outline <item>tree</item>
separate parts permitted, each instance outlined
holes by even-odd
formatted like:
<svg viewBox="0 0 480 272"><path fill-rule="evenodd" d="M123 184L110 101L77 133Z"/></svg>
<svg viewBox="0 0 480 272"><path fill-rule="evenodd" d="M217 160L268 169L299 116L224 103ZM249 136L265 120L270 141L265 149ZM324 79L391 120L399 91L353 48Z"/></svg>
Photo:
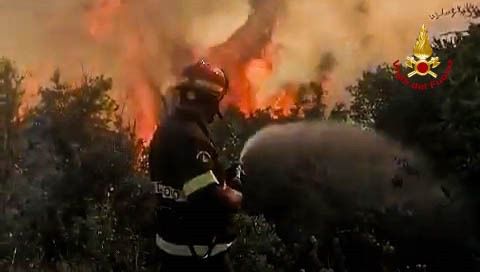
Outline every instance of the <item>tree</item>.
<svg viewBox="0 0 480 272"><path fill-rule="evenodd" d="M384 132L396 139L420 149L431 157L436 162L439 174L454 172L465 180L469 179L478 174L478 155L480 151L478 144L479 133L478 129L480 108L478 88L479 60L475 57L480 39L480 25L474 24L469 27L469 35L465 37L455 46L449 43L436 48L436 52L445 63L447 59L453 59L454 67L449 80L439 88L422 92L414 91L402 85L394 78L393 71L387 66L379 67L375 73L365 73L363 78L354 86L348 87L354 99L351 108L351 116L355 121Z"/></svg>
<svg viewBox="0 0 480 272"><path fill-rule="evenodd" d="M5 58L0 58L0 180L4 181L8 176L11 165L13 154L13 143L12 139L14 138L16 123L18 120L18 113L21 97L23 94L23 90L21 84L24 78L24 77L20 75L12 62Z"/></svg>
<svg viewBox="0 0 480 272"><path fill-rule="evenodd" d="M386 65L378 66L375 71L368 71L363 73L362 78L358 80L356 85L347 87L347 91L352 95L353 99L350 107L351 113L351 117L355 122L368 127L375 127L379 114L388 103L393 96L398 93L405 90L405 89L394 77L393 69Z"/></svg>
<svg viewBox="0 0 480 272"><path fill-rule="evenodd" d="M445 195L457 200L457 205L463 205L463 210L472 210L471 218L465 218L466 222L472 222L473 226L479 226L480 220L479 216L480 202L477 197L480 192L480 183L478 182L480 157L480 92L480 83L478 79L480 63L480 59L475 57L480 49L480 24L471 24L468 30L468 35L457 35L457 39L435 43L435 52L443 62L443 66L439 68L440 71L444 69L448 59L453 60L454 66L449 78L443 85L435 89L424 91L416 91L404 86L395 79L393 70L386 65L380 66L375 72L368 72L353 86L349 88L353 98L352 105L350 109L352 119L359 123L383 133L403 143L420 151L430 159L438 176L449 179L450 183L442 187ZM476 237L469 241L458 241L457 253L452 252L450 257L461 258L459 252L464 250L463 255L472 250L467 244L472 245L478 242L480 234L477 227ZM430 247L441 248L440 245ZM439 241L430 241L431 244Z"/></svg>
<svg viewBox="0 0 480 272"><path fill-rule="evenodd" d="M311 82L307 84L301 84L299 87L298 96L297 94L295 106L300 112L302 117L308 120L323 119L325 116L326 105L324 103L324 98L325 92L320 84L315 82Z"/></svg>
<svg viewBox="0 0 480 272"><path fill-rule="evenodd" d="M23 78L18 72L14 64L9 60L1 57L0 62L0 257L11 253L4 245L9 238L8 227L8 218L7 214L12 208L13 197L15 184L8 182L8 178L14 170L13 165L15 153L14 152L14 146L18 123L18 112L20 104L20 100L23 93L21 85ZM1 259L0 266L1 268Z"/></svg>
<svg viewBox="0 0 480 272"><path fill-rule="evenodd" d="M152 218L144 175L135 169L137 141L128 127L124 127L117 112L117 105L108 94L112 84L111 80L102 76L95 77L87 76L77 85L62 83L58 70L52 78L51 86L40 89L41 101L26 117L22 125L18 164L21 171L11 179L16 185L15 199L17 199L15 210L8 214L9 252L16 252L9 262L20 265L29 264L32 268L55 267L60 263L87 267L91 270L133 270L145 265L146 249L151 245L150 239L142 238L142 233L147 233L150 225L145 222Z"/></svg>
<svg viewBox="0 0 480 272"><path fill-rule="evenodd" d="M291 271L293 263L291 253L283 242L276 233L275 226L266 221L263 216L249 216L241 213L237 218L237 223L239 227L239 236L236 243L232 249L233 262L237 271L242 272L250 272Z"/></svg>
<svg viewBox="0 0 480 272"><path fill-rule="evenodd" d="M51 85L40 89L41 102L27 114L20 128L21 139L17 164L21 170L11 180L17 185L14 192L15 206L6 216L5 235L5 256L0 263L0 267L39 270L51 269L64 270L79 268L89 271L154 271L158 265L152 220L155 202L149 193L148 181L142 167L136 167L139 154L144 154L146 149L139 145L130 127L125 127L117 111L117 106L108 94L111 87L111 80L102 76L95 77L85 76L79 86L61 82L60 72L53 74ZM243 241L235 247L235 263L245 271L277 271L287 263L288 257L286 250L270 225L261 218L243 215L238 218L242 230L239 239ZM227 154L238 154L241 148L235 141L235 132L249 126L246 119L231 108L229 115L238 117L230 119L235 131L226 130L224 135L220 135L226 145ZM250 126L245 133L253 133L254 126ZM247 134L240 135L246 138Z"/></svg>
<svg viewBox="0 0 480 272"><path fill-rule="evenodd" d="M344 122L348 120L349 116L349 111L347 107L344 103L337 103L335 105L331 111L329 116L329 120L343 121Z"/></svg>

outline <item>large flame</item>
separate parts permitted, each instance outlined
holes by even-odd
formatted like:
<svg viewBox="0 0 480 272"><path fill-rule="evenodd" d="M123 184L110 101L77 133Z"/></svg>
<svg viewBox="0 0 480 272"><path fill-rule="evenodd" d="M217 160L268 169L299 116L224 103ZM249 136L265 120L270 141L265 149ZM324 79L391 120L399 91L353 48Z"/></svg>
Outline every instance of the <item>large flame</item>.
<svg viewBox="0 0 480 272"><path fill-rule="evenodd" d="M148 76L142 68L144 60L141 51L141 38L133 36L127 42L127 49L124 56L125 65L126 69L123 71L123 75L126 80L127 92L127 106L132 107L135 117L136 133L139 138L149 141L152 135L157 122L155 96L154 98L155 91L154 87L150 82Z"/></svg>
<svg viewBox="0 0 480 272"><path fill-rule="evenodd" d="M84 32L90 37L90 42L100 48L111 48L111 53L115 61L110 68L116 75L113 95L122 109L130 123L134 122L137 136L148 143L159 120L165 78L158 79L160 66L164 63L170 63L168 68L174 79L184 65L191 63L202 57L226 70L230 83L230 90L221 107L236 106L248 117L259 109L270 109L272 118L291 114L291 110L295 105L297 89L296 84L285 84L273 91L265 92L268 88L267 83L271 78L278 64L278 45L272 39L280 13L284 10L283 1L274 0L250 1L251 11L246 20L225 39L203 50L194 46L186 47L187 43L165 48L151 37L165 35L162 29L154 28L145 30L145 22L137 24L139 8L142 14L144 6L133 1L121 0L93 0L85 14ZM26 85L27 93L34 95L43 82L48 81L48 75L37 75L27 78ZM99 60L92 58L87 65L96 65ZM52 71L56 64L49 64L45 71ZM100 64L96 72L104 73ZM169 55L173 58L167 61L163 58ZM159 51L169 52L155 55ZM170 5L166 1L163 5Z"/></svg>
<svg viewBox="0 0 480 272"><path fill-rule="evenodd" d="M6 36L15 34L15 39L8 39L0 46L1 52L35 71L33 77L25 82L29 94L47 82L55 67L59 66L63 79L73 80L84 67L88 73L111 75L114 81L113 96L124 110L127 120L136 122L137 135L148 140L161 116L162 98L168 85L172 84L182 67L203 57L225 69L230 78L231 89L222 106L235 105L248 116L261 108L269 108L281 115L289 114L299 83L313 81L329 91L325 101L330 106L339 101L348 101L348 94L341 91L359 77L364 69L411 52L411 38L430 11L448 4L450 0L415 2L417 9L392 9L390 4L363 2L360 8L348 1L267 0L232 1L228 0L204 0L200 6L196 0L88 0L80 1L48 0L48 4L31 4L32 11L24 12L22 1L4 0L10 8L0 10L4 22L0 30ZM432 34L456 24L455 28L462 27L464 23L443 23L436 26L432 23ZM17 26L13 34L7 26L10 20ZM422 39L425 46L429 46L426 30ZM40 65L43 61L53 63L53 67ZM384 31L386 25L390 31Z"/></svg>
<svg viewBox="0 0 480 272"><path fill-rule="evenodd" d="M274 68L275 45L272 41L272 34L280 7L274 0L266 1L252 1L252 12L243 25L239 28L226 40L208 49L207 59L226 70L230 81L230 91L224 102L223 106L236 105L244 114L249 115L261 107L272 107L277 114L288 114L293 100L292 92L286 90L273 97L270 97L264 101L258 101L256 94L260 92L271 75ZM126 93L126 107L136 120L136 131L138 136L148 141L152 134L158 120L158 106L160 102L157 95L161 92L155 85L148 67L156 66L155 61L145 54L144 34L138 28L138 32L122 32L124 44L120 56L123 64L121 73ZM99 0L87 14L87 24L88 32L96 42L101 42L114 33L114 24L117 15L124 11L128 11L127 3L120 0ZM190 48L190 62L195 61L194 56L201 57L196 48ZM178 72L179 68L173 67L173 73Z"/></svg>
<svg viewBox="0 0 480 272"><path fill-rule="evenodd" d="M272 41L272 34L276 25L278 14L282 8L281 1L271 0L264 1L252 1L252 12L245 23L224 42L209 49L209 60L225 69L230 78L231 89L231 93L226 100L226 104L233 104L239 107L242 112L249 115L255 111L259 106L256 95L261 89L263 84L271 74L273 69L273 61L275 50L275 46Z"/></svg>
<svg viewBox="0 0 480 272"><path fill-rule="evenodd" d="M151 139L155 127L157 123L157 106L155 94L157 90L149 77L151 76L146 70L147 62L151 61L144 51L145 41L142 33L133 31L123 31L120 46L119 63L121 64L120 75L123 82L122 87L126 89L122 91L126 97L116 97L122 105L134 120L136 135L147 142ZM109 36L114 34L114 22L116 17L123 11L122 8L127 8L122 0L98 0L96 4L87 14L87 24L88 32L96 42L103 42Z"/></svg>

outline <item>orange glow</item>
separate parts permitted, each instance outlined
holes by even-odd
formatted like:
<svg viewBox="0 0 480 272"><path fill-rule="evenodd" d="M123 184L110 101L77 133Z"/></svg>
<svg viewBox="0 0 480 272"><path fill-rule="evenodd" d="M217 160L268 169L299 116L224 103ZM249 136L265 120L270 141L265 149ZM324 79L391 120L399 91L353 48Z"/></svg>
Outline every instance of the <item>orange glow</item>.
<svg viewBox="0 0 480 272"><path fill-rule="evenodd" d="M264 101L259 108L265 109L270 107L270 114L274 119L284 116L288 116L292 114L292 109L296 108L296 98L298 90L297 86L293 84L288 84L290 85L285 86L282 91L276 93L280 93L272 96Z"/></svg>
<svg viewBox="0 0 480 272"><path fill-rule="evenodd" d="M156 113L156 107L154 95L155 91L149 79L145 69L149 57L145 55L144 48L144 41L141 36L141 34L130 31L125 31L121 33L123 38L119 46L121 49L119 58L121 65L120 70L122 85L125 90L119 90L126 94L127 99L124 101L117 101L126 106L126 110L127 120L134 119L137 137L143 139L147 144L151 138L157 122ZM90 34L96 41L100 41L112 32L113 29L115 16L119 11L122 6L122 0L98 0L96 6L89 12L87 17L88 21L87 27Z"/></svg>
<svg viewBox="0 0 480 272"><path fill-rule="evenodd" d="M271 12L259 12L254 14L224 42L210 48L207 54L207 60L223 68L229 76L230 90L221 107L232 105L236 106L247 116L251 115L254 111L265 106L265 101L258 101L257 94L261 92L274 69L275 51L276 47L273 43L271 37L275 23L275 18L270 16ZM144 49L148 40L143 35L141 29L125 31L120 27L119 29L123 44L120 56L122 64L120 68L123 82L126 89L128 99L125 103L131 116L136 120L136 132L138 137L148 141L151 137L158 121L157 114L159 101L156 101L158 92L157 87L152 85L153 80L149 77L155 73L151 67L155 67L154 59L146 54ZM96 42L112 32L116 16L124 5L124 11L128 12L127 2L120 0L98 0L94 8L88 15L88 31ZM290 90L285 90L280 95L269 99L271 108L281 109L282 114L288 114L293 103L293 97ZM268 11L269 5L265 4L257 7ZM194 56L199 54L195 48L191 48L191 52Z"/></svg>
<svg viewBox="0 0 480 272"><path fill-rule="evenodd" d="M252 97L250 98L255 101L251 103L249 109L248 107L241 110L248 115L259 108L261 105L256 96L261 91L264 84L269 78L271 76L273 67L271 61L265 58L266 59L253 59L249 61L245 69L246 79L248 80L250 89L249 88L249 93Z"/></svg>
<svg viewBox="0 0 480 272"><path fill-rule="evenodd" d="M91 9L87 16L89 23L88 30L91 36L96 39L100 39L109 33L110 33L113 27L113 19L115 12L119 9L122 4L122 0L97 0L95 8Z"/></svg>
<svg viewBox="0 0 480 272"><path fill-rule="evenodd" d="M157 122L156 113L156 108L154 95L155 91L153 87L149 82L148 76L144 71L143 66L144 68L145 57L142 53L142 39L139 37L132 36L127 39L126 47L123 58L124 60L124 67L123 74L128 86L127 94L129 98L127 102L133 113L136 123L136 129L137 137L149 142L153 134Z"/></svg>
<svg viewBox="0 0 480 272"><path fill-rule="evenodd" d="M248 79L246 73L246 68L242 66L236 67L230 70L229 77L230 75L230 94L226 97L225 102L228 105L233 105L238 107L242 113L246 115L250 115L256 108L256 104L254 91L251 83Z"/></svg>
<svg viewBox="0 0 480 272"><path fill-rule="evenodd" d="M113 96L121 107L125 109L123 113L130 123L135 121L136 136L148 143L152 136L158 121L160 104L159 96L163 78L157 80L159 61L165 60L157 57L157 50L169 50L151 42L157 40L151 38L152 33L156 35L155 31L145 31L140 24L136 24L133 1L117 0L92 0L93 4L86 13L84 31L90 35L92 42L100 47L105 45L112 46L113 64L119 66L111 67L115 72ZM258 95L265 91L267 81L271 78L278 60L276 53L277 45L271 40L276 20L266 2L255 7L264 11L259 11L251 14L245 23L232 33L229 38L217 45L210 47L206 54L206 60L224 69L229 77L230 90L223 102L222 107L235 105L248 117L258 109L271 108L276 116L289 114L294 103L295 92L292 86L284 88L268 99L264 99L265 95ZM44 76L29 79L24 83L28 93L33 93L44 81ZM86 64L95 66L99 73L105 72L98 69L108 64L97 58L93 58ZM205 52L196 48L190 48L191 54L196 57L200 57L200 52ZM195 59L179 59L179 65ZM173 62L177 60L176 56L172 55ZM172 61L168 58L165 62Z"/></svg>
<svg viewBox="0 0 480 272"><path fill-rule="evenodd" d="M146 109L155 109L154 100L152 96L152 91L148 85L143 80L139 79L138 81L133 83L132 87L132 91L135 95L133 98L132 104L138 105L134 109L136 120L136 131L137 137L142 139L147 142L149 142L153 134L156 125L156 121L155 112L152 110L143 110Z"/></svg>
<svg viewBox="0 0 480 272"><path fill-rule="evenodd" d="M285 90L276 100L272 107L275 111L275 112L279 112L284 115L282 116L287 116L291 114L291 110L295 105L295 97L292 91Z"/></svg>
<svg viewBox="0 0 480 272"><path fill-rule="evenodd" d="M19 118L21 121L31 106L36 104L39 97L38 98L38 93L40 86L40 81L37 77L29 76L24 79L22 83L24 91L21 104L18 110L19 110L18 115L19 113Z"/></svg>
<svg viewBox="0 0 480 272"><path fill-rule="evenodd" d="M277 18L274 14L278 11L271 9L273 1L256 1L255 8L256 12L252 12L243 25L233 32L231 36L223 42L209 49L208 60L215 64L224 68L229 76L230 84L230 90L229 94L226 98L225 105L233 105L238 107L245 115L249 116L259 108L262 101L258 101L257 95L263 90L264 84L271 75L274 70L275 65L274 61L276 52L277 45L272 42L272 34L276 25Z"/></svg>
<svg viewBox="0 0 480 272"><path fill-rule="evenodd" d="M264 44L257 45L262 48L258 49L261 55L246 59L240 59L233 57L231 51L222 52L224 50L221 46L212 48L210 59L213 63L222 67L226 70L230 81L230 90L228 95L225 100L225 105L232 105L238 107L243 114L249 116L257 110L265 107L264 101L259 101L257 95L261 92L266 82L272 74L274 68L274 64L273 60L274 56L273 44L269 41ZM232 43L231 39L229 42Z"/></svg>

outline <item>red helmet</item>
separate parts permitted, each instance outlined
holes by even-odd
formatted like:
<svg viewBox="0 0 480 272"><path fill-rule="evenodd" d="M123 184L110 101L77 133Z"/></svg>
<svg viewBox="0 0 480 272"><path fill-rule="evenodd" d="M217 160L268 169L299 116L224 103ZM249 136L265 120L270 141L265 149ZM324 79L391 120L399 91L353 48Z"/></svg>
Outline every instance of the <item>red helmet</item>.
<svg viewBox="0 0 480 272"><path fill-rule="evenodd" d="M182 75L183 79L176 87L181 90L184 89L193 89L204 94L215 96L219 101L224 97L227 91L228 87L228 80L226 75L224 71L217 67L211 65L203 60L201 60L196 63L188 66L183 70Z"/></svg>

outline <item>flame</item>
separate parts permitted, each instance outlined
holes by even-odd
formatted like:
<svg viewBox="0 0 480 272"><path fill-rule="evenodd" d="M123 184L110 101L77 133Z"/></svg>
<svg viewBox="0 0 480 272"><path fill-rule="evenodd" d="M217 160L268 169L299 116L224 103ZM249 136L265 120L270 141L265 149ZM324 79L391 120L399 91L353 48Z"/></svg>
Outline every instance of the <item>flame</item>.
<svg viewBox="0 0 480 272"><path fill-rule="evenodd" d="M236 105L247 117L261 107L263 101L258 101L257 94L263 91L263 84L271 75L275 65L274 60L276 56L276 51L277 45L272 42L272 35L277 24L277 16L281 9L281 6L277 0L267 0L263 1L251 1L253 10L243 25L239 28L224 42L210 48L208 58L209 61L224 68L229 76L230 82L230 93L225 102L226 105Z"/></svg>
<svg viewBox="0 0 480 272"><path fill-rule="evenodd" d="M151 109L155 108L154 103L152 96L152 91L150 87L143 79L139 78L138 81L133 82L131 89L131 93L136 95L132 97L133 101L131 103L138 105L135 109L136 123L135 121L136 129L136 134L138 138L142 139L147 142L151 140L157 121L155 115L153 111L146 111L142 109Z"/></svg>
<svg viewBox="0 0 480 272"><path fill-rule="evenodd" d="M145 57L142 53L142 45L143 39L139 36L132 36L127 39L125 52L123 57L124 63L123 77L127 82L127 95L128 99L126 102L132 109L135 120L137 137L142 138L145 142L149 142L152 136L157 123L156 112L155 98L154 96L155 90L150 81L146 72L145 74L144 67Z"/></svg>
<svg viewBox="0 0 480 272"><path fill-rule="evenodd" d="M39 79L31 75L23 79L22 86L24 90L24 95L23 93L21 104L18 110L18 117L20 120L24 120L23 119L27 113L31 105L35 105L38 101L39 97L38 94L41 84Z"/></svg>
<svg viewBox="0 0 480 272"><path fill-rule="evenodd" d="M194 61L193 56L201 56L200 51L206 52L195 48L179 48L188 52L186 59L179 59L176 48L163 47L159 44L152 43L155 39L155 29L145 29L143 25L138 23L134 9L140 6L134 6L134 1L116 0L93 0L93 4L85 14L85 32L91 38L89 42L110 48L114 59L112 68L118 77L114 78L114 97L123 109L128 121L135 121L136 135L148 143L152 136L158 121L159 96L161 92L157 69L164 60L158 56L163 54L156 55L160 50L169 51L173 60L170 68L173 77L178 72L175 66L181 66ZM275 69L277 59L276 50L278 46L272 41L272 35L276 26L277 8L276 0L252 1L252 12L243 25L233 32L225 41L211 47L206 51L207 60L225 69L229 77L230 83L230 92L223 102L222 107L233 105L238 107L247 117L258 109L271 108L275 116L288 115L294 102L295 95L291 86L278 91L277 95L269 96L264 93L266 83L270 78ZM33 78L25 84L29 90L36 90L43 81ZM92 59L93 64L99 64L97 59ZM98 65L98 69L102 68L104 64ZM170 78L162 78L162 82ZM159 35L164 35L158 29Z"/></svg>
<svg viewBox="0 0 480 272"><path fill-rule="evenodd" d="M292 110L295 106L296 98L298 91L298 86L292 83L288 84L282 89L275 91L275 95L264 97L257 96L265 92L265 84L271 77L275 67L277 65L276 60L277 46L271 40L267 40L257 46L262 47L257 51L260 51L259 57L253 57L245 61L245 65L240 65L232 61L219 61L234 67L229 70L229 77L233 79L233 83L231 87L234 93L228 98L230 99L227 103L236 106L247 116L251 116L256 110L269 109L272 118L278 118L282 116L289 116Z"/></svg>
<svg viewBox="0 0 480 272"><path fill-rule="evenodd" d="M291 115L291 110L295 107L296 97L296 87L294 86L290 86L283 90L280 95L276 97L275 101L272 106L273 112L271 113L273 118L277 118L281 116L287 116Z"/></svg>
<svg viewBox="0 0 480 272"><path fill-rule="evenodd" d="M397 42L410 34L411 26L424 19L426 10L431 8L432 1L415 10L406 22L403 14L385 5L365 11L351 8L347 1L288 1L282 0L226 1L221 2L210 0L199 6L197 1L139 0L90 0L70 5L57 4L46 7L32 6L32 11L40 16L31 18L23 12L13 15L22 22L22 16L27 16L17 41L9 42L2 47L7 55L11 55L27 66L39 61L34 53L42 52L41 57L55 60L62 70L77 75L80 64L95 65L95 71L113 77L114 89L111 93L120 105L125 101L125 121L137 120L137 134L149 138L159 117L157 110L160 103L159 94L184 65L194 61L194 57L204 57L225 69L230 78L231 89L222 106L236 105L248 116L260 108L276 107L285 108L290 96L289 91L271 89L290 80L301 81L316 80L315 63L322 59L325 54L330 54L339 60L339 68L326 68L331 78L321 78L322 87L331 91L326 99L339 100L348 100L347 94L338 91L357 77L366 66L402 54L409 43ZM429 49L427 30L423 27L419 37L418 47ZM26 83L28 89L34 90L46 82L36 76L35 80ZM394 29L389 35L376 28L384 22ZM357 31L351 31L359 21L368 26ZM281 45L284 49L278 54L271 50ZM9 9L2 13L8 20L12 15ZM56 0L55 3L68 3L77 1ZM227 39L224 35L227 31L232 33ZM334 25L339 31L329 31ZM277 28L277 21L281 21L281 28ZM239 26L236 30L231 31L232 26ZM280 91L280 95L269 96Z"/></svg>
<svg viewBox="0 0 480 272"><path fill-rule="evenodd" d="M120 104L124 104L126 110L124 114L135 122L135 131L138 138L143 139L144 143L148 143L152 136L157 123L155 98L154 95L156 90L145 68L148 61L148 57L145 53L145 42L140 31L127 31L125 30L120 32L121 36L117 37L119 42L118 47L120 52L118 58L121 65L119 66L122 84L118 84L124 89L119 91L126 94L126 98L115 97ZM113 32L115 16L119 14L122 8L125 3L121 0L98 0L94 6L87 14L87 24L88 32L94 41L98 42L102 41Z"/></svg>
<svg viewBox="0 0 480 272"><path fill-rule="evenodd" d="M96 39L104 38L107 34L111 32L113 27L113 18L116 13L122 4L122 0L99 0L96 4L95 8L91 9L87 14L88 24L88 31L91 36Z"/></svg>

